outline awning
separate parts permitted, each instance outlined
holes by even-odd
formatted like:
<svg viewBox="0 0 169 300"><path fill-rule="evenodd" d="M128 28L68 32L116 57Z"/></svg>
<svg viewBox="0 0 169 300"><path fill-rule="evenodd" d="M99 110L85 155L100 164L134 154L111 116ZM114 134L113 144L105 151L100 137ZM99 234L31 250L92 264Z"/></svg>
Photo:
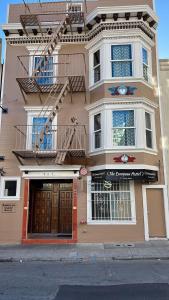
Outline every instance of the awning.
<svg viewBox="0 0 169 300"><path fill-rule="evenodd" d="M154 182L158 181L158 172L153 170L139 169L123 169L107 170L108 169L104 170L94 171L92 173L92 180L93 182L104 181L110 181L129 180L139 181Z"/></svg>

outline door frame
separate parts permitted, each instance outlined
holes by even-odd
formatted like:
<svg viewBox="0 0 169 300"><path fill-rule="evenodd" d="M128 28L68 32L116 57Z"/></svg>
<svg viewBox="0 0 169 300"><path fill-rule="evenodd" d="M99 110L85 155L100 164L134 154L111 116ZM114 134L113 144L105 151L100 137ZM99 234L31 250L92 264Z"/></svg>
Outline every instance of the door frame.
<svg viewBox="0 0 169 300"><path fill-rule="evenodd" d="M77 185L78 181L77 177L72 179L73 183L73 188L72 217L72 239L52 239L54 238L48 239L34 239L28 238L28 228L29 208L29 194L30 180L28 179L24 179L24 199L23 212L22 231L21 243L24 244L70 244L77 243Z"/></svg>
<svg viewBox="0 0 169 300"><path fill-rule="evenodd" d="M164 185L142 185L143 204L143 208L144 224L144 231L145 241L149 241L150 239L149 231L148 216L147 199L147 189L158 189L163 191L164 207L165 222L166 234L166 239L169 239L169 209L168 198L167 187ZM164 239L162 238L161 238L162 241ZM160 238L158 239L160 240Z"/></svg>

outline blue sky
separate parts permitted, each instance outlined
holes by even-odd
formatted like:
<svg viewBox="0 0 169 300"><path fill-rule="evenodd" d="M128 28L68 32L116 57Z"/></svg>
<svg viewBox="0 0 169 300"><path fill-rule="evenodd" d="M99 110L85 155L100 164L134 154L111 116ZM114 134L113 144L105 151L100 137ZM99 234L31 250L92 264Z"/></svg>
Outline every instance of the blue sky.
<svg viewBox="0 0 169 300"><path fill-rule="evenodd" d="M169 34L167 34L168 27L169 11L169 0L156 0L156 6L157 14L159 17L158 37L159 41L159 57L162 58L169 58ZM6 23L7 7L8 4L11 3L17 3L21 2L22 4L22 0L0 0L0 24L2 24ZM1 30L0 31L0 37L4 37L4 36Z"/></svg>

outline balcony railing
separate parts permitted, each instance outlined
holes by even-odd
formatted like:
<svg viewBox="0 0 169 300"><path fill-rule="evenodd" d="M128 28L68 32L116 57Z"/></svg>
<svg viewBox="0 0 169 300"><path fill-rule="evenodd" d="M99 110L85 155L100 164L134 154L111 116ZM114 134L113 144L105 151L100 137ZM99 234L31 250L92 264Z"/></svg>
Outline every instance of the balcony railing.
<svg viewBox="0 0 169 300"><path fill-rule="evenodd" d="M16 136L15 147L13 151L14 154L24 159L29 158L37 157L41 158L45 158L56 157L58 152L66 152L66 155L74 157L84 157L86 153L86 127L83 125L52 125L44 135L43 142L39 143L40 134L43 128L44 124L39 124L37 125L19 125L15 126L16 132ZM36 147L37 144L39 144L39 148ZM71 139L69 138L71 134Z"/></svg>
<svg viewBox="0 0 169 300"><path fill-rule="evenodd" d="M32 55L26 55L18 56L17 77L17 81L20 87L26 94L33 93L49 93L54 84L59 93L66 79L68 78L70 83L70 88L72 92L85 92L86 88L85 89L86 83L85 85L86 71L85 56L83 53L67 54L55 54L49 57L49 56L38 55L36 52ZM36 70L39 60L41 60L41 66L40 70Z"/></svg>

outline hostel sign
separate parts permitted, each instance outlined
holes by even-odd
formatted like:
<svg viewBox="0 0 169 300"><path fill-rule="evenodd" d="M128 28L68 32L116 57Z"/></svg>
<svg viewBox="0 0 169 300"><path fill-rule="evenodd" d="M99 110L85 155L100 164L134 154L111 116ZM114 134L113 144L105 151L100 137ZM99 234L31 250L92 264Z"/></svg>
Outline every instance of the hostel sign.
<svg viewBox="0 0 169 300"><path fill-rule="evenodd" d="M155 182L158 180L158 176L157 171L141 169L135 170L118 169L116 170L104 170L92 172L92 181L96 182L101 181L105 181L109 182L123 180L129 180L142 181Z"/></svg>

